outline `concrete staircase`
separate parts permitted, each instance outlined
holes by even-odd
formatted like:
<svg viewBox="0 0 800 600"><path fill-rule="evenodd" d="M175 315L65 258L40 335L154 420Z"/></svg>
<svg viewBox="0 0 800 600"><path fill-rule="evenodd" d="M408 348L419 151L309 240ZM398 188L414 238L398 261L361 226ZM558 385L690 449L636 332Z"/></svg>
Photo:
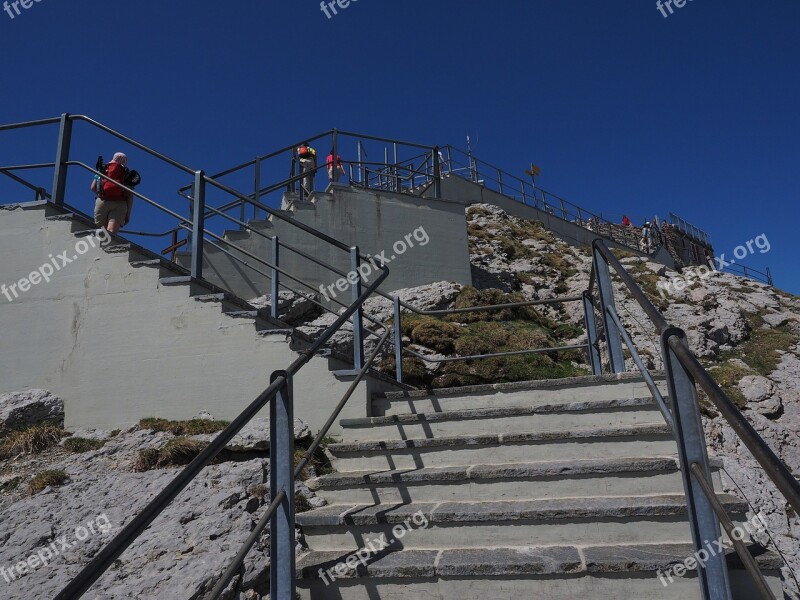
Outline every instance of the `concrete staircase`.
<svg viewBox="0 0 800 600"><path fill-rule="evenodd" d="M627 599L700 599L695 572L670 579L659 573L693 555L675 443L644 383L635 376L606 376L442 390L377 394L372 397L372 417L342 419L343 441L328 448L336 472L306 482L330 504L297 516L310 552L298 560L299 588L304 599L391 600L412 598L474 600L517 598L572 600L581 597ZM745 572L730 558L735 599L757 598ZM778 561L767 552L758 558L777 596L781 597ZM732 496L720 496L733 519L744 521L747 505ZM719 470L714 465L714 479L719 488Z"/></svg>
<svg viewBox="0 0 800 600"><path fill-rule="evenodd" d="M269 385L270 371L288 367L311 344L309 337L211 283L190 278L186 270L119 236L103 248L98 241L79 257L75 245L87 242L95 229L91 221L44 203L0 206L0 254L7 259L0 263L0 282L16 282L64 251L72 262L10 303L1 296L0 327L15 346L0 364L0 393L35 388L48 389L66 401L66 428L112 429L133 425L143 418L190 419L205 410L218 419L232 420ZM312 359L295 385L295 414L316 432L330 415L330 407L316 401L324 394L341 398L354 378L341 372L352 370L352 359L327 350ZM364 399L374 390L400 389L396 383L373 371L359 386ZM361 416L366 409L355 402L345 410L345 417Z"/></svg>

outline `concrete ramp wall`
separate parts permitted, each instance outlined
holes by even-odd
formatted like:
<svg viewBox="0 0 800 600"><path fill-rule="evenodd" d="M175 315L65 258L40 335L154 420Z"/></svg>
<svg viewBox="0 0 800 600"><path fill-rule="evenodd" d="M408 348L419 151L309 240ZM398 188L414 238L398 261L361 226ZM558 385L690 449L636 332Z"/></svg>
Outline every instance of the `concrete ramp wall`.
<svg viewBox="0 0 800 600"><path fill-rule="evenodd" d="M287 343L287 330L259 327L253 318L226 315L220 302L196 297L209 292L194 285L164 285L162 278L176 275L161 266L136 262L148 257L120 248L91 248L80 256L75 245L88 238L74 236L74 222L44 218L59 218L53 207L40 205L0 210L0 284L17 283L62 254L71 261L54 274L49 282L43 281L15 297L0 296L0 331L3 337L0 358L0 393L44 387L66 400L66 426L112 429L131 425L148 416L176 419L191 418L206 410L219 419L232 419L268 386L271 371L288 367L299 355ZM318 431L352 379L335 377L331 370L349 368L344 362L315 356L295 381L295 414ZM368 392L395 388L379 379L363 382L344 412L354 417L366 416Z"/></svg>

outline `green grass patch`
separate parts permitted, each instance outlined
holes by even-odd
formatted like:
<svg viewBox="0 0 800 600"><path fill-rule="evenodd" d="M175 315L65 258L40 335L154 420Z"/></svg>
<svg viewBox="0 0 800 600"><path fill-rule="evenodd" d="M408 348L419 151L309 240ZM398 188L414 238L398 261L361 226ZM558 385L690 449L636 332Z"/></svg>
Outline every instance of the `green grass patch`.
<svg viewBox="0 0 800 600"><path fill-rule="evenodd" d="M35 475L28 485L28 490L31 495L35 494L43 490L49 486L54 487L61 486L69 480L67 473L62 470L45 470Z"/></svg>
<svg viewBox="0 0 800 600"><path fill-rule="evenodd" d="M135 471L140 472L172 466L180 466L189 464L208 444L181 437L170 440L163 448L153 448L140 450L134 467ZM222 457L218 455L214 462L220 461Z"/></svg>
<svg viewBox="0 0 800 600"><path fill-rule="evenodd" d="M760 314L750 314L748 319L752 327L751 337L737 349L743 361L761 375L768 376L776 369L782 358L778 351L788 352L798 341L796 336L786 324L778 327L762 328L765 323Z"/></svg>
<svg viewBox="0 0 800 600"><path fill-rule="evenodd" d="M64 441L64 448L71 453L83 453L89 451L96 450L104 446L107 440L88 439L79 437L71 437Z"/></svg>
<svg viewBox="0 0 800 600"><path fill-rule="evenodd" d="M753 370L734 362L726 362L722 364L713 366L708 369L709 373L723 390L734 402L739 409L744 409L746 405L746 400L738 386L743 377L756 374ZM707 399L706 400L709 406L713 406Z"/></svg>
<svg viewBox="0 0 800 600"><path fill-rule="evenodd" d="M196 419L180 421L172 421L164 419L154 418L146 418L139 421L139 429L149 429L158 432L169 432L177 436L181 436L207 434L212 434L224 430L230 423L226 421L200 419Z"/></svg>
<svg viewBox="0 0 800 600"><path fill-rule="evenodd" d="M0 459L8 459L21 454L39 454L59 443L61 439L70 435L62 427L50 424L38 424L23 429L12 431L4 436L0 442Z"/></svg>

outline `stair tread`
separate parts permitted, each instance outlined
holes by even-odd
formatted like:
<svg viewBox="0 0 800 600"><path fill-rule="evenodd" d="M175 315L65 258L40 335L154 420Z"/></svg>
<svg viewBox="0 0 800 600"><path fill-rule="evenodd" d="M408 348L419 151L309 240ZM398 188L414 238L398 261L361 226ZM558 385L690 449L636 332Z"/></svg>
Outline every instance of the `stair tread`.
<svg viewBox="0 0 800 600"><path fill-rule="evenodd" d="M470 395L478 393L557 388L566 388L578 386L587 386L600 384L629 383L642 382L643 380L639 373L620 373L618 374L590 375L556 379L535 380L489 384L483 384L445 388L402 391L376 392L371 395L373 399L401 400ZM652 372L653 377L658 380L664 377L662 372Z"/></svg>
<svg viewBox="0 0 800 600"><path fill-rule="evenodd" d="M448 482L483 480L524 477L546 477L594 474L604 474L659 471L674 472L679 470L677 459L672 457L625 457L619 458L580 459L559 461L542 461L538 462L437 467L410 469L359 471L333 473L310 479L306 483L312 490L368 484L382 484Z"/></svg>
<svg viewBox="0 0 800 600"><path fill-rule="evenodd" d="M556 430L536 432L466 435L430 438L415 438L403 440L367 441L331 444L327 449L334 454L388 450L399 450L433 448L449 446L459 448L490 445L531 442L618 437L634 437L644 435L663 435L672 437L671 431L666 423L653 423L612 427L597 427L567 430Z"/></svg>
<svg viewBox="0 0 800 600"><path fill-rule="evenodd" d="M606 400L592 400L562 403L532 404L525 406L486 408L475 408L444 411L413 413L406 413L377 417L341 419L340 424L345 428L349 428L425 422L437 422L455 420L513 417L528 415L567 412L575 412L605 410L624 408L647 407L657 408L655 401L650 397L631 398Z"/></svg>
<svg viewBox="0 0 800 600"><path fill-rule="evenodd" d="M590 546L529 546L426 550L402 549L400 545L390 544L389 548L367 555L363 564L359 562L355 567L340 567L334 578L373 577L382 578L395 577L406 578L516 576L605 573L644 572L653 573L681 563L695 553L692 544L663 544ZM321 577L320 569L324 572L341 564L354 553L339 550L331 551L312 551L298 558L297 574L300 579L316 579ZM756 544L750 544L748 548L762 570L778 570L782 565L779 555ZM725 551L730 568L741 569L741 562L733 549L726 546Z"/></svg>
<svg viewBox="0 0 800 600"><path fill-rule="evenodd" d="M411 516L420 512L432 523L464 523L509 521L601 518L659 517L685 515L687 507L684 494L665 494L652 496L559 498L524 500L467 502L416 502L396 504L351 504L329 505L296 515L297 523L303 526L332 527L352 525L369 525L402 523ZM729 513L746 513L747 503L727 494L718 494L719 499Z"/></svg>

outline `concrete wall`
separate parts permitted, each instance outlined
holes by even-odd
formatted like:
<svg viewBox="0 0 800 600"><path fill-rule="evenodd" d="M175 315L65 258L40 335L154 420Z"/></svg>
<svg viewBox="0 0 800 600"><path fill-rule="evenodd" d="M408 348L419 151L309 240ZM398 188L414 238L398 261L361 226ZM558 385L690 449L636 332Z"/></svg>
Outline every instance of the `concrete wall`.
<svg viewBox="0 0 800 600"><path fill-rule="evenodd" d="M390 276L380 289L388 291L446 280L471 285L471 274L464 207L462 203L421 198L385 192L367 191L340 185L330 186L328 193L315 193L309 203L293 205L291 217L348 245L358 245L361 253L376 255L385 251L384 256L389 259ZM203 275L210 281L247 299L269 293L269 278L252 268L245 267L219 250L208 248ZM268 235L277 235L281 241L332 265L346 273L350 271L350 255L279 219L274 218L269 222L255 223L255 227ZM281 267L309 282L316 291L319 285L334 285L341 276L283 248L279 260ZM244 250L272 262L270 242L257 234L230 232L231 241ZM268 269L238 251L228 250L262 270ZM349 301L350 291L341 292L334 287L333 292L340 300ZM408 235L408 249L401 254L394 247L395 243L405 243ZM286 283L297 289L300 285L285 278Z"/></svg>
<svg viewBox="0 0 800 600"><path fill-rule="evenodd" d="M158 277L173 274L155 267L130 265L128 252L110 254L96 247L56 273L50 282L42 282L11 302L0 294L0 331L3 337L0 358L0 393L37 388L46 388L66 400L66 426L111 429L131 425L148 416L176 419L190 418L205 410L219 419L232 419L267 387L271 371L288 367L298 356L286 342L285 334L258 335L252 320L223 315L219 302L200 302L191 297L189 286L160 286ZM16 282L64 251L74 257L76 241L70 222L44 220L53 209L40 206L0 211L0 285ZM317 431L348 387L351 379L335 377L329 370L347 368L346 364L316 356L301 372L294 385L296 415ZM380 380L369 380L354 395L342 416L362 417L367 414L368 392L388 389L389 385Z"/></svg>

